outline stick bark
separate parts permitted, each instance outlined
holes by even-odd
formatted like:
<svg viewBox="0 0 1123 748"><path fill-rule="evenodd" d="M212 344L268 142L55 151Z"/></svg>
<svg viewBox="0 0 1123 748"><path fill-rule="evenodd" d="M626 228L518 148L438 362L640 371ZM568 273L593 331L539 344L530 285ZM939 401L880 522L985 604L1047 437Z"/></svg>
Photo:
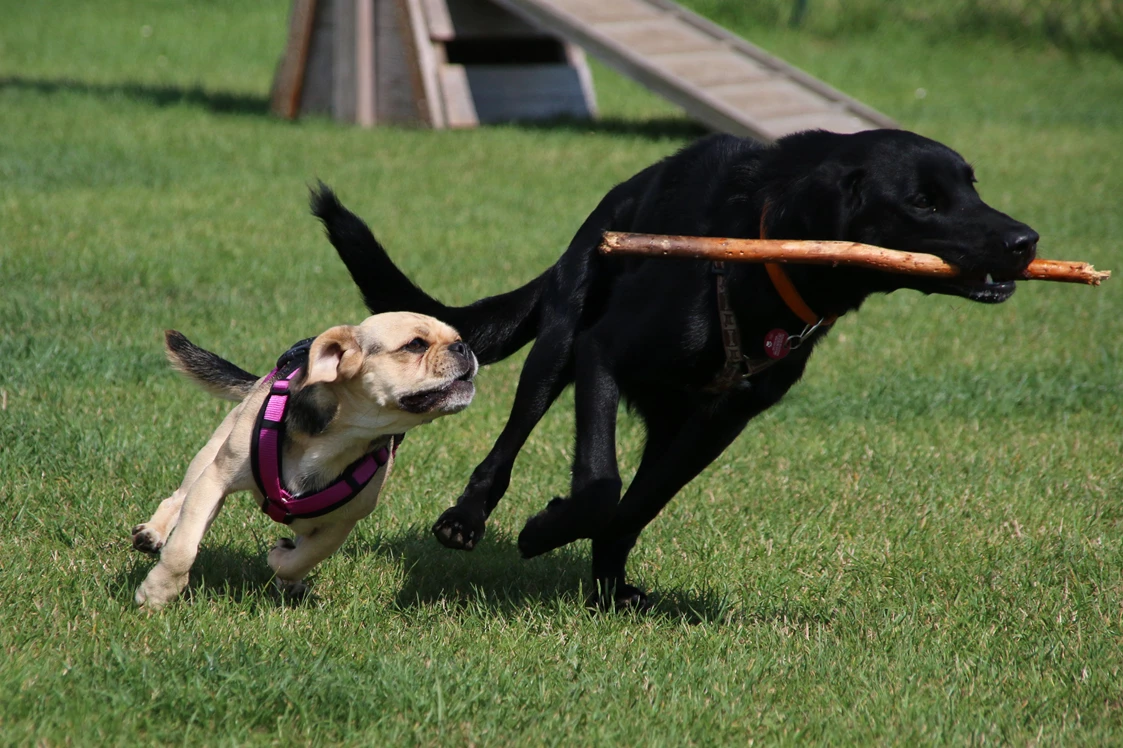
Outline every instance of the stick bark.
<svg viewBox="0 0 1123 748"><path fill-rule="evenodd" d="M861 267L893 273L937 277L954 277L960 275L960 269L933 255L893 250L854 242L828 241L739 239L605 232L600 248L602 254L699 259L718 261L760 263L767 262ZM1111 271L1098 271L1089 263L1039 259L1033 261L1017 280L1043 280L1098 285L1111 275Z"/></svg>

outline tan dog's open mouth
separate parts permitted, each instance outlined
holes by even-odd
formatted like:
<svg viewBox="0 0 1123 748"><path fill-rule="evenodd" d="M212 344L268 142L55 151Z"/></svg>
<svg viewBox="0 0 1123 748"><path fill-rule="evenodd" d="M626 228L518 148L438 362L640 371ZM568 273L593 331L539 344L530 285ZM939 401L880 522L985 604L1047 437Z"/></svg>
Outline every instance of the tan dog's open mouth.
<svg viewBox="0 0 1123 748"><path fill-rule="evenodd" d="M470 368L468 372L439 388L424 391L399 398L399 407L406 412L417 414L436 412L445 414L457 412L467 407L474 397L475 389L471 376L473 372Z"/></svg>

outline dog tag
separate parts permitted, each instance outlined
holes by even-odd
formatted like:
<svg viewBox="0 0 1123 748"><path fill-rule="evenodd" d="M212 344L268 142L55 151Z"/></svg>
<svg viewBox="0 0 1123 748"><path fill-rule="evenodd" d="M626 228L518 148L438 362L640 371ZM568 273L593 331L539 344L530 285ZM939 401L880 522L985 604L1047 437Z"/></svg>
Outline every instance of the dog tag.
<svg viewBox="0 0 1123 748"><path fill-rule="evenodd" d="M767 356L772 359L777 360L781 359L787 356L790 351L790 337L787 332L781 329L777 328L766 334L764 341L764 349Z"/></svg>

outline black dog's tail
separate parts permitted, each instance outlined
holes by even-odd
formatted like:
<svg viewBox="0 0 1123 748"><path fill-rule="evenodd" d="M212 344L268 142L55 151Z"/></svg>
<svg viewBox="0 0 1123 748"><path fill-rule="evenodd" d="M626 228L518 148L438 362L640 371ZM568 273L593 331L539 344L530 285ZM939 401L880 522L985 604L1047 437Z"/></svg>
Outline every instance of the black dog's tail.
<svg viewBox="0 0 1123 748"><path fill-rule="evenodd" d="M482 366L508 357L534 338L537 332L540 301L550 270L520 288L461 307L447 306L430 296L411 282L393 262L364 222L342 205L330 188L321 183L311 191L311 211L323 222L329 238L363 295L365 304L371 312L411 311L435 317L455 327L472 349Z"/></svg>
<svg viewBox="0 0 1123 748"><path fill-rule="evenodd" d="M235 401L241 401L250 393L258 378L230 362L193 344L183 334L169 329L165 334L165 346L168 359L174 368L185 375L212 395L224 399Z"/></svg>

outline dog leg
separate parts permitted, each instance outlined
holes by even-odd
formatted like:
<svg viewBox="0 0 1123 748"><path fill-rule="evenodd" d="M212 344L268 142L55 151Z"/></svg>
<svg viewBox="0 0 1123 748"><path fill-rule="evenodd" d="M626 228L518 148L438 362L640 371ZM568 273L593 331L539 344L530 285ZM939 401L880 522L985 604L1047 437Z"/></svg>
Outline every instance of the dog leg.
<svg viewBox="0 0 1123 748"><path fill-rule="evenodd" d="M590 537L609 523L619 501L621 484L616 457L616 428L619 391L601 341L593 331L582 335L577 343L575 396L576 416L576 441L570 498L552 500L545 510L528 519L518 538L518 547L524 558L531 558L583 537Z"/></svg>
<svg viewBox="0 0 1123 748"><path fill-rule="evenodd" d="M472 550L484 535L486 519L497 505L508 487L515 459L534 428L572 378L571 352L572 346L572 330L567 323L560 323L542 332L535 342L521 373L510 417L489 454L474 471L467 486L455 505L444 512L433 526L432 531L443 545L452 549Z"/></svg>
<svg viewBox="0 0 1123 748"><path fill-rule="evenodd" d="M200 541L219 511L228 493L239 489L231 487L218 460L205 468L191 487L184 500L178 523L161 551L160 560L137 589L134 600L140 606L157 609L177 598L188 582L189 571L196 557Z"/></svg>
<svg viewBox="0 0 1123 748"><path fill-rule="evenodd" d="M206 445L198 452L189 465L180 487L168 498L162 501L154 515L146 522L132 527L132 544L136 550L150 554L156 554L163 546L178 521L183 502L188 492L206 467L213 462L220 448L227 440L233 428L240 407L232 410L225 418Z"/></svg>
<svg viewBox="0 0 1123 748"><path fill-rule="evenodd" d="M637 542L639 533L610 539L596 538L592 542L593 591L586 601L586 607L592 609L633 610L646 610L649 606L649 601L643 590L627 583L624 576L624 571L627 558Z"/></svg>
<svg viewBox="0 0 1123 748"><path fill-rule="evenodd" d="M599 260L596 250L604 231L620 219L620 206L607 197L588 217L571 242L564 259L554 266L554 273L542 295L538 335L521 373L510 418L489 454L473 473L465 490L455 505L443 513L432 528L440 543L454 549L471 550L483 537L487 518L497 505L508 487L514 462L529 435L573 376L572 348L590 290L594 286Z"/></svg>
<svg viewBox="0 0 1123 748"><path fill-rule="evenodd" d="M653 433L637 471L609 526L593 539L593 560L594 596L589 600L590 605L603 608L642 608L648 605L644 591L626 583L625 564L641 531L678 492L724 451L741 432L749 419L765 408L755 402L743 403L731 397L717 407L698 407L685 419L673 437L657 436ZM665 422L661 427L664 433L670 428Z"/></svg>
<svg viewBox="0 0 1123 748"><path fill-rule="evenodd" d="M319 528L306 535L297 537L294 541L287 538L281 538L268 554L268 562L275 575L274 582L285 598L297 600L303 598L307 593L307 586L303 581L309 572L319 563L338 550L355 526L354 522L329 525Z"/></svg>

